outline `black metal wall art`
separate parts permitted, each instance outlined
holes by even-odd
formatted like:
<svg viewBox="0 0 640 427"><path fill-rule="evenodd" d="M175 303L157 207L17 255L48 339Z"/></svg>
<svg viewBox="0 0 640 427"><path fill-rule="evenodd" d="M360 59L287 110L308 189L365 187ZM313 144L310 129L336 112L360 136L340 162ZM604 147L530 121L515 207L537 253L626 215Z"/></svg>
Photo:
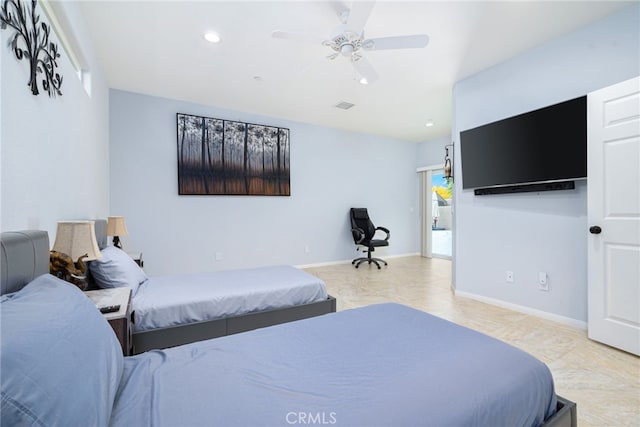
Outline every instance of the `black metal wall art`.
<svg viewBox="0 0 640 427"><path fill-rule="evenodd" d="M0 9L0 25L3 30L9 27L15 30L15 34L9 39L8 46L14 53L18 60L27 59L30 65L30 78L28 84L33 95L39 95L38 80L40 74L44 75L41 82L43 90L46 90L50 97L61 96L62 77L56 70L58 66L57 60L60 56L57 45L49 40L51 27L44 22L39 22L41 17L36 14L37 0L26 1L16 0L4 0Z"/></svg>
<svg viewBox="0 0 640 427"><path fill-rule="evenodd" d="M290 129L178 113L177 123L178 190L180 195L247 195L290 196Z"/></svg>

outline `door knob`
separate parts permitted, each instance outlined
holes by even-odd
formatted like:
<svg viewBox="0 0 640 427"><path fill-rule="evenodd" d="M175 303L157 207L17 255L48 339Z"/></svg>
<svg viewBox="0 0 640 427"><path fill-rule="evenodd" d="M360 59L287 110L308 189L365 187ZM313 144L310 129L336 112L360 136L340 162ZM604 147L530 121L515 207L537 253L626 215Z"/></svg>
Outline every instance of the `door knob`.
<svg viewBox="0 0 640 427"><path fill-rule="evenodd" d="M589 228L589 232L592 234L600 234L602 230L601 227L597 226L592 226Z"/></svg>

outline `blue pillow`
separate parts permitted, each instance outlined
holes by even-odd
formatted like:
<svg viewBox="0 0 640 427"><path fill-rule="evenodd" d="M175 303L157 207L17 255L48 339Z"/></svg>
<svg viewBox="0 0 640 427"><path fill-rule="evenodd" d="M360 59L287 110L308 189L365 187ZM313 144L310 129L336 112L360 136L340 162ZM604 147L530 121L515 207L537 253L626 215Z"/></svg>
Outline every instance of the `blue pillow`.
<svg viewBox="0 0 640 427"><path fill-rule="evenodd" d="M144 272L129 255L120 249L113 246L108 246L101 250L102 258L89 262L89 269L98 287L103 288L130 287L134 296L140 284L144 283L148 278Z"/></svg>
<svg viewBox="0 0 640 427"><path fill-rule="evenodd" d="M1 425L108 425L114 400L122 374L123 362L122 350L113 330L88 297L73 285L47 274L35 279L21 290L3 299L0 303L0 315L2 330L0 354L1 366Z"/></svg>

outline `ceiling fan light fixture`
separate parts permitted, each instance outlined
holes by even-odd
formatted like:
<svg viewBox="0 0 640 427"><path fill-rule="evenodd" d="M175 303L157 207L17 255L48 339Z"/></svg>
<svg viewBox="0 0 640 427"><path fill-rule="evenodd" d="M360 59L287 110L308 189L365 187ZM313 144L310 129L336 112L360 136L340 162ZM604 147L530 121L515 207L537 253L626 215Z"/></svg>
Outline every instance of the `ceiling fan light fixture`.
<svg viewBox="0 0 640 427"><path fill-rule="evenodd" d="M274 38L293 39L315 43L330 48L333 52L325 58L334 60L339 56L349 58L352 66L356 69L356 76L367 76L363 80L353 76L353 80L358 80L362 84L374 84L379 77L373 66L367 59L364 51L424 48L429 43L429 37L424 34L381 37L365 39L365 27L375 1L354 1L350 9L345 9L333 2L334 9L341 16L341 24L334 28L329 39L314 37L298 33L289 33L282 31L275 31L271 33Z"/></svg>
<svg viewBox="0 0 640 427"><path fill-rule="evenodd" d="M346 56L351 56L354 51L354 46L351 44L346 43L341 46L340 49L342 56L348 57Z"/></svg>
<svg viewBox="0 0 640 427"><path fill-rule="evenodd" d="M221 40L220 36L217 33L213 32L206 32L203 37L209 42L212 43L219 43Z"/></svg>
<svg viewBox="0 0 640 427"><path fill-rule="evenodd" d="M366 77L362 77L359 79L359 83L363 85L367 85L369 83Z"/></svg>

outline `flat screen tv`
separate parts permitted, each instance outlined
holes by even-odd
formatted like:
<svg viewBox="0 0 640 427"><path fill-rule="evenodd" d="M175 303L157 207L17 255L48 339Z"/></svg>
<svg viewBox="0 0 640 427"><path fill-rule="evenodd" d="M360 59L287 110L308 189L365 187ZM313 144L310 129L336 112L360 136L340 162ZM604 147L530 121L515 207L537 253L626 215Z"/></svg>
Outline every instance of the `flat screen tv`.
<svg viewBox="0 0 640 427"><path fill-rule="evenodd" d="M463 189L475 189L477 194L489 194L476 189L509 187L511 191L534 191L553 189L574 188L560 185L537 186L536 190L530 190L531 184L558 183L587 178L587 139L586 96L577 98L464 131L460 133L462 179ZM501 189L494 192L508 192L509 190Z"/></svg>

